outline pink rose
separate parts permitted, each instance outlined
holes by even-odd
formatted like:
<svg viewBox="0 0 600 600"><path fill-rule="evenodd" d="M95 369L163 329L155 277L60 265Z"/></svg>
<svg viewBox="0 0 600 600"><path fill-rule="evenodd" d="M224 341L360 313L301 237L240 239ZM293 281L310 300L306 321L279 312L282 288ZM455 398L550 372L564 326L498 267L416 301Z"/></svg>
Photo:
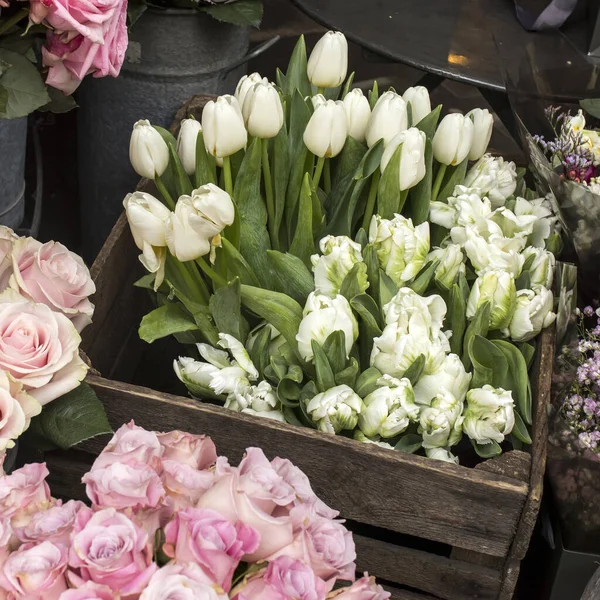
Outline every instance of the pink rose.
<svg viewBox="0 0 600 600"><path fill-rule="evenodd" d="M191 563L186 565L176 564L169 564L156 571L145 590L141 593L140 600L228 600L228 596L215 586L198 565Z"/></svg>
<svg viewBox="0 0 600 600"><path fill-rule="evenodd" d="M71 500L65 504L59 503L43 511L37 512L32 516L30 521L24 527L18 528L15 532L16 536L23 542L32 542L51 541L56 544L58 543L66 545L70 545L70 539L77 514L85 506L82 502Z"/></svg>
<svg viewBox="0 0 600 600"><path fill-rule="evenodd" d="M190 562L199 564L212 581L228 592L231 588L232 576L242 557L255 551L259 543L258 532L240 521L234 524L223 518L217 511L203 509L187 508L176 514L174 519L165 528L166 544L162 547L166 555L182 563Z"/></svg>
<svg viewBox="0 0 600 600"><path fill-rule="evenodd" d="M119 598L119 594L115 592L106 586L96 584L90 581L75 589L70 589L63 592L58 600L115 600Z"/></svg>
<svg viewBox="0 0 600 600"><path fill-rule="evenodd" d="M331 589L337 579L354 581L356 566L354 562L356 558L355 546L351 532L347 530L341 522L325 518L313 512L308 505L300 505L290 511L294 527L295 536L292 544L280 550L269 560L278 556L288 556L302 561L311 566L316 575L328 583L328 588Z"/></svg>
<svg viewBox="0 0 600 600"><path fill-rule="evenodd" d="M132 420L131 422L120 427L95 461L92 470L105 468L115 463L131 464L142 463L151 465L154 458L160 458L163 452L163 450L156 434L137 426Z"/></svg>
<svg viewBox="0 0 600 600"><path fill-rule="evenodd" d="M79 570L82 581L92 581L98 584L105 585L125 596L139 594L159 567L153 562L153 550L148 534L124 515L113 509L105 509L95 513L91 509L83 508L77 515L69 558L69 565ZM74 575L70 575L71 581L77 583L78 578Z"/></svg>
<svg viewBox="0 0 600 600"><path fill-rule="evenodd" d="M163 460L161 479L165 490L169 516L180 509L195 506L200 498L207 490L211 488L214 482L214 473L210 471L203 471L195 469L187 464L172 460Z"/></svg>
<svg viewBox="0 0 600 600"><path fill-rule="evenodd" d="M158 438L164 450L162 459L171 460L187 464L196 469L206 469L213 465L217 458L216 448L211 438L203 435L195 435L176 430L166 433L158 434Z"/></svg>
<svg viewBox="0 0 600 600"><path fill-rule="evenodd" d="M11 548L13 540L16 541L13 536L13 532L9 518L2 518L0 521L0 569L10 554L13 548Z"/></svg>
<svg viewBox="0 0 600 600"><path fill-rule="evenodd" d="M0 584L7 590L18 598L27 598L27 600L56 600L67 587L64 573L67 567L67 558L68 554L66 546L46 541L39 544L25 544L7 558L0 573Z"/></svg>
<svg viewBox="0 0 600 600"><path fill-rule="evenodd" d="M232 523L241 521L258 531L260 538L260 544L257 550L245 556L243 561L256 562L264 559L291 543L293 539L293 530L291 518L287 514L272 516L276 509L290 505L295 495L294 490L274 470L262 451L257 448L249 448L238 468L229 467L221 458L217 462L215 485L201 496L197 507L216 510Z"/></svg>
<svg viewBox="0 0 600 600"><path fill-rule="evenodd" d="M23 385L15 380L5 372L0 369L0 452L15 445L14 441L28 428L32 417L38 415L41 411L40 403L23 390Z"/></svg>
<svg viewBox="0 0 600 600"><path fill-rule="evenodd" d="M94 308L88 297L95 292L95 285L86 266L81 258L58 242L48 242L43 244L32 237L18 239L12 247L12 274L9 285L24 296L64 314L71 320L79 333L91 322Z"/></svg>
<svg viewBox="0 0 600 600"><path fill-rule="evenodd" d="M233 600L324 600L328 590L326 584L306 565L300 561L283 556L269 563L264 575L250 579L246 584L236 587L232 596Z"/></svg>
<svg viewBox="0 0 600 600"><path fill-rule="evenodd" d="M0 226L0 291L4 291L8 285L8 281L11 273L11 264L12 264L10 256L14 242L20 239L14 232L13 230L5 226Z"/></svg>
<svg viewBox="0 0 600 600"><path fill-rule="evenodd" d="M32 512L45 505L51 501L50 491L45 479L49 474L45 464L33 463L16 470L9 475L0 476L0 519L11 518L23 513Z"/></svg>
<svg viewBox="0 0 600 600"><path fill-rule="evenodd" d="M385 591L381 586L377 584L374 577L370 577L365 573L364 577L354 583L354 584L335 593L330 597L336 600L386 600L392 595Z"/></svg>
<svg viewBox="0 0 600 600"><path fill-rule="evenodd" d="M20 296L12 290L6 290L0 297L0 368L6 371L24 387L42 406L77 387L86 374L87 366L79 356L78 349L81 339L71 321L62 314L54 312L46 305L34 303Z"/></svg>

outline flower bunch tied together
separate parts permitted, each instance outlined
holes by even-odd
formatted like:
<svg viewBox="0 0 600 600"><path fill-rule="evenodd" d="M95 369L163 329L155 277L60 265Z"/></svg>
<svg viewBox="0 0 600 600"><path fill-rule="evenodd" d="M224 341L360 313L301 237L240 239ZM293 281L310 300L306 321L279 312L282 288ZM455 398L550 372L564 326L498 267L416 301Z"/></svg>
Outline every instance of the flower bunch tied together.
<svg viewBox="0 0 600 600"><path fill-rule="evenodd" d="M248 448L238 467L231 466L225 456L218 457L212 439L179 431L161 433L144 430L132 422L120 428L83 478L91 506L72 500L65 502L52 498L45 479L49 473L44 464L30 464L0 479L0 590L11 598L44 597L53 600L136 598L143 600L172 600L182 597L209 600L309 599L314 600L386 600L390 595L366 575L355 581L355 551L352 536L334 510L328 507L314 493L305 474L288 460L276 458L270 462L259 448ZM331 591L337 581L347 581L351 585L335 592Z"/></svg>
<svg viewBox="0 0 600 600"><path fill-rule="evenodd" d="M127 216L147 274L136 284L156 292L157 308L143 318L138 333L148 342L173 333L187 346L174 363L175 373L195 398L221 401L227 409L349 437L384 448L418 453L452 462L473 449L482 457L496 456L509 444L529 444L532 404L528 372L535 352L534 339L555 320L552 286L560 235L551 205L526 187L522 171L512 163L487 153L494 117L484 109L441 117L441 105L432 109L427 89L417 86L404 92L352 89L353 75L348 75L347 42L341 33L327 32L308 57L303 39L299 39L286 74L279 72L275 84L255 73L241 78L234 96L222 96L206 104L202 113L182 121L177 137L144 121L136 124L131 140L130 159L139 174L153 181L124 200Z"/></svg>

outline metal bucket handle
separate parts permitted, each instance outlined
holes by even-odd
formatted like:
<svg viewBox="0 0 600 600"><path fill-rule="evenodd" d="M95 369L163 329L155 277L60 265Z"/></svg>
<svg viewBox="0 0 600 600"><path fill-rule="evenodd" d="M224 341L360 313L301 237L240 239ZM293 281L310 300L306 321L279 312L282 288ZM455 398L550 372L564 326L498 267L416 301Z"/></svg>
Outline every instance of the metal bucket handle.
<svg viewBox="0 0 600 600"><path fill-rule="evenodd" d="M264 53L281 39L281 35L277 35L261 44L244 56L228 65L220 71L219 78L220 80L224 80L230 72L242 65Z"/></svg>

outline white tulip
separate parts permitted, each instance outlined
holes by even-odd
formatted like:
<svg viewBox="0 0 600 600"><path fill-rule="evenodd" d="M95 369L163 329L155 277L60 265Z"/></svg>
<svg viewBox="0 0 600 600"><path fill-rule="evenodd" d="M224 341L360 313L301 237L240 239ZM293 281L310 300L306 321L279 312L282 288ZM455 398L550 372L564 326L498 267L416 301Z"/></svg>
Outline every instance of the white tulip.
<svg viewBox="0 0 600 600"><path fill-rule="evenodd" d="M320 106L326 103L328 101L327 100L323 94L316 94L310 98L313 107L313 111L315 110Z"/></svg>
<svg viewBox="0 0 600 600"><path fill-rule="evenodd" d="M307 411L320 430L329 433L338 433L343 430L353 430L357 425L359 416L364 408L363 402L359 396L347 385L341 385L330 389L325 392L318 394L310 400L307 406Z"/></svg>
<svg viewBox="0 0 600 600"><path fill-rule="evenodd" d="M369 437L380 436L384 438L394 437L407 429L410 423L415 421L419 414L419 409L414 402L414 394L409 379L403 379L399 380L389 377L381 378L377 383L382 385L363 399L364 407L359 417L358 426L365 435Z"/></svg>
<svg viewBox="0 0 600 600"><path fill-rule="evenodd" d="M283 109L279 93L273 85L267 82L262 82L256 84L247 91L244 102L242 106L242 112L249 135L263 139L275 137L280 131L284 121Z"/></svg>
<svg viewBox="0 0 600 600"><path fill-rule="evenodd" d="M513 429L515 420L514 413L514 403L512 397L512 393L501 388L495 388L489 385L484 385L483 387L470 390L467 394L467 407L464 414L463 429L468 437L480 444L487 444L494 441L500 444Z"/></svg>
<svg viewBox="0 0 600 600"><path fill-rule="evenodd" d="M389 450L394 450L394 446L386 442L381 441L379 437L370 438L364 435L364 434L360 429L356 429L353 433L353 439L361 442L376 445L382 448Z"/></svg>
<svg viewBox="0 0 600 600"><path fill-rule="evenodd" d="M430 206L430 217L432 222L450 229L456 226L465 227L469 225L475 226L478 232L482 233L488 229L488 219L492 213L491 204L488 198L482 197L478 194L476 189L468 188L460 185L455 188L452 196L447 199L447 203L436 201L432 202Z"/></svg>
<svg viewBox="0 0 600 600"><path fill-rule="evenodd" d="M133 129L130 140L129 156L131 165L139 176L154 180L156 176L162 176L169 164L169 150L166 143L160 134L151 124L148 120L140 120L135 123Z"/></svg>
<svg viewBox="0 0 600 600"><path fill-rule="evenodd" d="M459 465L459 459L454 455L446 448L426 448L425 451L427 457L430 458L452 463Z"/></svg>
<svg viewBox="0 0 600 600"><path fill-rule="evenodd" d="M400 157L399 180L399 189L403 191L415 186L423 179L426 173L425 160L425 151L426 137L425 133L413 127L400 133L392 139L386 147L381 160L381 171L384 172L396 149L401 145Z"/></svg>
<svg viewBox="0 0 600 600"><path fill-rule="evenodd" d="M530 280L531 285L538 285L550 289L552 288L554 273L556 266L556 257L550 252L541 248L531 247L527 247L522 254L525 261L534 255L534 258L529 269Z"/></svg>
<svg viewBox="0 0 600 600"><path fill-rule="evenodd" d="M487 196L490 200L493 209L503 206L508 198L513 194L516 188L517 182L516 166L514 162L508 161L506 163L502 157L496 157L486 154L474 165L470 168L463 183L466 187L477 188L482 196Z"/></svg>
<svg viewBox="0 0 600 600"><path fill-rule="evenodd" d="M458 443L462 436L462 420L463 402L457 400L449 391L442 390L431 400L431 405L423 408L420 413L418 432L423 436L423 448L450 447Z"/></svg>
<svg viewBox="0 0 600 600"><path fill-rule="evenodd" d="M348 132L348 127L344 105L341 101L328 100L323 104L317 106L307 125L303 135L303 140L309 151L320 158L327 157L329 158L337 156L341 151L346 141Z"/></svg>
<svg viewBox="0 0 600 600"><path fill-rule="evenodd" d="M431 251L427 258L427 262L440 261L435 271L434 280L445 289L449 290L458 279L461 274L466 275L465 258L459 244L448 244L442 248L436 248Z"/></svg>
<svg viewBox="0 0 600 600"><path fill-rule="evenodd" d="M505 271L489 270L479 276L472 287L468 300L466 314L469 319L473 318L481 305L486 302L490 302L490 319L489 326L490 330L505 329L509 324L514 312L516 304L516 292L514 275Z"/></svg>
<svg viewBox="0 0 600 600"><path fill-rule="evenodd" d="M218 345L223 348L229 351L233 357L234 364L239 366L245 370L248 375L249 379L254 380L258 378L259 374L251 360L247 351L242 343L230 334L219 333L219 340Z"/></svg>
<svg viewBox="0 0 600 600"><path fill-rule="evenodd" d="M525 259L519 252L520 246L515 250L509 247L504 250L504 244L508 239L498 235L490 235L487 240L477 232L474 226L468 226L464 228L452 228L451 233L452 241L462 243L465 253L478 274L490 269L507 271L515 277L520 275ZM456 235L460 232L460 236Z"/></svg>
<svg viewBox="0 0 600 600"><path fill-rule="evenodd" d="M413 87L409 87L403 94L403 98L407 104L410 104L412 115L412 122L414 125L418 124L421 120L431 112L431 105L429 93L426 87L422 86L417 86Z"/></svg>
<svg viewBox="0 0 600 600"><path fill-rule="evenodd" d="M191 196L181 196L176 204L175 211L170 215L166 228L166 241L170 251L177 259L183 262L196 259L209 253L211 249L211 243L214 237L220 234L225 227L232 224L235 216L235 211L233 203L229 195L213 184L207 184L191 192Z"/></svg>
<svg viewBox="0 0 600 600"><path fill-rule="evenodd" d="M216 101L209 101L204 108L202 115L202 127L206 149L212 156L224 158L234 154L246 146L247 140L247 134L240 106L235 96L225 95L218 97Z"/></svg>
<svg viewBox="0 0 600 600"><path fill-rule="evenodd" d="M196 151L198 134L202 131L201 123L196 120L191 118L182 120L180 129L177 140L177 152L181 160L185 172L190 176L194 175L196 170Z"/></svg>
<svg viewBox="0 0 600 600"><path fill-rule="evenodd" d="M261 411L257 411L251 408L247 408L240 411L244 414L248 414L259 417L271 419L283 423L287 423L287 421L281 410Z"/></svg>
<svg viewBox="0 0 600 600"><path fill-rule="evenodd" d="M371 115L371 111L368 99L364 95L361 89L357 88L347 93L343 100L344 108L346 113L348 128L348 135L356 140L360 142L364 142L367 125Z"/></svg>
<svg viewBox="0 0 600 600"><path fill-rule="evenodd" d="M470 382L472 377L471 373L467 373L461 360L456 354L448 354L444 359L438 369L429 374L424 374L414 386L415 398L416 403L422 405L429 405L434 397L440 392L444 390L450 393L459 402L463 401L469 388Z"/></svg>
<svg viewBox="0 0 600 600"><path fill-rule="evenodd" d="M220 395L243 394L251 388L250 380L246 371L242 368L238 366L232 366L221 369L211 377L210 387L216 395Z"/></svg>
<svg viewBox="0 0 600 600"><path fill-rule="evenodd" d="M430 246L429 224L425 222L415 227L411 220L397 214L392 220L382 219L379 215L375 215L371 222L369 230L369 242L374 244L380 265L395 283L400 286L411 280L418 274L425 262Z"/></svg>
<svg viewBox="0 0 600 600"><path fill-rule="evenodd" d="M531 340L536 336L545 328L552 324L556 318L556 314L552 312L554 299L551 291L544 287L537 285L533 285L531 289L525 289L517 291L516 307L508 328L505 333L515 342L523 342Z"/></svg>
<svg viewBox="0 0 600 600"><path fill-rule="evenodd" d="M318 344L323 345L330 334L336 331L343 331L345 335L345 342L346 356L348 357L354 343L358 337L358 324L346 298L340 295L333 298L313 292L308 296L303 312L303 318L300 324L296 339L298 343L298 350L302 358L309 362L313 360L313 353L310 341L315 340Z"/></svg>
<svg viewBox="0 0 600 600"><path fill-rule="evenodd" d="M249 75L245 75L238 81L234 95L237 100L240 107L243 107L246 96L249 90L256 84L264 82L265 83L269 83L266 77L263 78L257 71Z"/></svg>
<svg viewBox="0 0 600 600"><path fill-rule="evenodd" d="M317 254L310 257L313 267L316 292L327 296L334 297L339 293L343 280L356 263L363 263L361 246L346 236L333 236L329 235L321 239L320 244L321 255ZM368 287L368 283L365 266L363 271L358 274L360 292L364 292Z"/></svg>
<svg viewBox="0 0 600 600"><path fill-rule="evenodd" d="M380 139L384 140L385 147L395 136L408 128L408 122L406 102L401 96L392 91L388 91L380 96L373 110L365 132L366 141L369 148L373 147Z"/></svg>
<svg viewBox="0 0 600 600"><path fill-rule="evenodd" d="M267 381L261 381L258 385L254 385L240 393L229 395L225 403L225 408L233 410L237 412L243 412L247 409L251 409L255 413L261 413L268 412L280 409L280 404L275 391Z"/></svg>
<svg viewBox="0 0 600 600"><path fill-rule="evenodd" d="M308 60L307 69L308 77L311 83L317 87L326 88L334 88L340 85L345 80L348 67L348 44L344 35L340 32L328 31L315 45Z"/></svg>
<svg viewBox="0 0 600 600"><path fill-rule="evenodd" d="M458 113L453 113L445 116L439 125L434 135L432 143L433 147L433 156L440 164L456 166L464 161L467 157L470 151L473 140L474 126L470 118Z"/></svg>
<svg viewBox="0 0 600 600"><path fill-rule="evenodd" d="M540 248L545 248L546 241L557 228L557 218L552 210L550 202L545 198L534 199L529 201L518 196L515 200L514 213L519 216L524 215L532 215L536 217L532 231L528 238L528 245Z"/></svg>
<svg viewBox="0 0 600 600"><path fill-rule="evenodd" d="M512 211L504 206L502 206L493 211L489 218L499 226L504 237L512 238L518 236L526 240L532 234L534 225L538 218L532 214L525 214L517 215Z"/></svg>
<svg viewBox="0 0 600 600"><path fill-rule="evenodd" d="M175 374L186 386L192 389L196 387L210 389L210 384L214 375L216 375L221 369L211 364L195 360L190 357L180 357L173 362Z"/></svg>
<svg viewBox="0 0 600 600"><path fill-rule="evenodd" d="M473 122L474 127L473 134L473 139L469 153L469 160L475 161L480 159L486 152L491 138L494 122L493 115L486 109L477 108L468 112L466 116L470 118Z"/></svg>

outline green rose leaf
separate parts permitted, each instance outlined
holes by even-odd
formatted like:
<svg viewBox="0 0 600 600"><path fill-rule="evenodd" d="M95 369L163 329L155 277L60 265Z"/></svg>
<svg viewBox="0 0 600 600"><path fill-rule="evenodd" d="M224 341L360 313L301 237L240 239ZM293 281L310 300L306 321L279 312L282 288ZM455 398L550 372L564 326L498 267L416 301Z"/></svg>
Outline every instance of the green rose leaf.
<svg viewBox="0 0 600 600"><path fill-rule="evenodd" d="M139 329L139 335L141 339L149 343L176 333L198 330L199 328L191 315L181 304L172 302L160 307L145 315L142 319Z"/></svg>
<svg viewBox="0 0 600 600"><path fill-rule="evenodd" d="M220 21L240 26L246 26L259 27L263 16L263 8L261 0L238 0L228 4L220 4L199 9L209 14L214 18Z"/></svg>

